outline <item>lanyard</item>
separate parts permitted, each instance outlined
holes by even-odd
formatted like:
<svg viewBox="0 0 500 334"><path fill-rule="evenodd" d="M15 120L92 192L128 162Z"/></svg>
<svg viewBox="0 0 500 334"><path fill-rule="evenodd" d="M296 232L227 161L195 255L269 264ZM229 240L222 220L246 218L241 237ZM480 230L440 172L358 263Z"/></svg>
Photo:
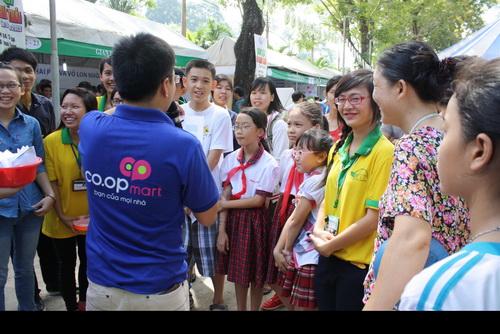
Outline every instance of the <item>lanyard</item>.
<svg viewBox="0 0 500 334"><path fill-rule="evenodd" d="M79 168L79 173L81 178L83 178L81 164L81 159L78 153L78 156L76 152L75 151L75 146L72 142L70 145L74 156L77 164Z"/></svg>
<svg viewBox="0 0 500 334"><path fill-rule="evenodd" d="M340 194L348 172L355 163L356 163L360 156L359 154L356 154L356 158L354 159L349 158L349 163L345 166L344 167L341 163L340 170L337 180L337 193L336 198L334 202L334 209L338 208L339 198Z"/></svg>

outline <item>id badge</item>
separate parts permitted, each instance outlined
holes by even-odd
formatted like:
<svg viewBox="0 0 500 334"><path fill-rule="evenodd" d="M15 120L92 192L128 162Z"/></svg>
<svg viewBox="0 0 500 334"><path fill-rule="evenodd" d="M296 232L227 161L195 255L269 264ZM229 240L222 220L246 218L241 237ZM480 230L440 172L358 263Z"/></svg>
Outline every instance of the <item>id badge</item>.
<svg viewBox="0 0 500 334"><path fill-rule="evenodd" d="M87 189L85 181L86 180L80 179L73 181L73 191L86 191Z"/></svg>
<svg viewBox="0 0 500 334"><path fill-rule="evenodd" d="M326 222L325 230L333 234L333 235L337 235L339 226L339 217L334 216L332 215L327 215L329 216L325 217L325 224Z"/></svg>

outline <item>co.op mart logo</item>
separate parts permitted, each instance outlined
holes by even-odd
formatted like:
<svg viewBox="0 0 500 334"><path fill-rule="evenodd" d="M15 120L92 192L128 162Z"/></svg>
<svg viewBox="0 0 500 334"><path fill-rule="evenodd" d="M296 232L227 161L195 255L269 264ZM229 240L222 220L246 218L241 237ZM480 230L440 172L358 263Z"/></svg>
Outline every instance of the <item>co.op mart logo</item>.
<svg viewBox="0 0 500 334"><path fill-rule="evenodd" d="M135 180L144 180L148 178L151 174L151 167L148 162L144 160L140 160L136 161L136 160L130 157L125 157L120 163L119 167L121 173L125 176L130 177L132 181Z"/></svg>
<svg viewBox="0 0 500 334"><path fill-rule="evenodd" d="M127 191L131 194L151 197L152 196L161 196L161 191L164 190L160 187L142 187L135 185L130 185L129 181L125 178L116 178L111 176L103 177L99 174L86 171L85 174L86 181L95 185L95 186L107 188L118 194ZM136 160L130 157L123 158L119 165L119 169L122 175L130 179L130 181L146 180L151 176L152 168L148 162L144 160Z"/></svg>

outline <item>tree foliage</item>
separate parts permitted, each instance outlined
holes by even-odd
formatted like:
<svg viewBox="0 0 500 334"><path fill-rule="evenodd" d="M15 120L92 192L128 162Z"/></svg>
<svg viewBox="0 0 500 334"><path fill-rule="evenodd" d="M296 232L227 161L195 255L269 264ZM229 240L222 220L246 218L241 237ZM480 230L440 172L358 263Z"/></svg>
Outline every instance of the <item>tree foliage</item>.
<svg viewBox="0 0 500 334"><path fill-rule="evenodd" d="M188 31L186 37L194 43L203 48L206 49L215 43L223 37L226 36L232 37L232 32L229 26L226 24L217 23L213 18L209 18L205 24L195 32Z"/></svg>
<svg viewBox="0 0 500 334"><path fill-rule="evenodd" d="M110 8L129 14L139 16L139 10L144 6L148 8L154 8L156 5L156 0L103 0L102 3ZM97 2L95 1L89 1L92 2Z"/></svg>
<svg viewBox="0 0 500 334"><path fill-rule="evenodd" d="M224 23L224 18L220 9L220 7L212 3L188 1L186 5L186 26L188 30L194 32L204 28L208 24L208 20L213 20L216 24L223 25ZM172 23L181 25L181 4L180 0L156 0L157 4L156 8L151 8L146 11L146 18L156 22L168 24Z"/></svg>
<svg viewBox="0 0 500 334"><path fill-rule="evenodd" d="M342 32L344 20L346 20L346 33L349 43L359 46L359 50L364 59L369 62L372 57L371 50L375 56L391 45L407 40L416 39L422 40L430 44L438 51L442 50L459 41L467 34L482 27L483 23L480 14L499 0L359 0L320 0L315 6L316 10L327 18L323 23L335 30Z"/></svg>

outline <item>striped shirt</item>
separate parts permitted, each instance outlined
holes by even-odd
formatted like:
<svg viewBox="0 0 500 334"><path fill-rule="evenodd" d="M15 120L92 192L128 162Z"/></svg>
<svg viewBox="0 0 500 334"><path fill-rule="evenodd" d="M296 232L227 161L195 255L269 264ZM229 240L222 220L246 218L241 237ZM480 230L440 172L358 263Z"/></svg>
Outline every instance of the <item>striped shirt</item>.
<svg viewBox="0 0 500 334"><path fill-rule="evenodd" d="M500 243L477 242L467 245L458 252L443 260L425 269L411 280L404 290L399 307L400 310L500 310Z"/></svg>

